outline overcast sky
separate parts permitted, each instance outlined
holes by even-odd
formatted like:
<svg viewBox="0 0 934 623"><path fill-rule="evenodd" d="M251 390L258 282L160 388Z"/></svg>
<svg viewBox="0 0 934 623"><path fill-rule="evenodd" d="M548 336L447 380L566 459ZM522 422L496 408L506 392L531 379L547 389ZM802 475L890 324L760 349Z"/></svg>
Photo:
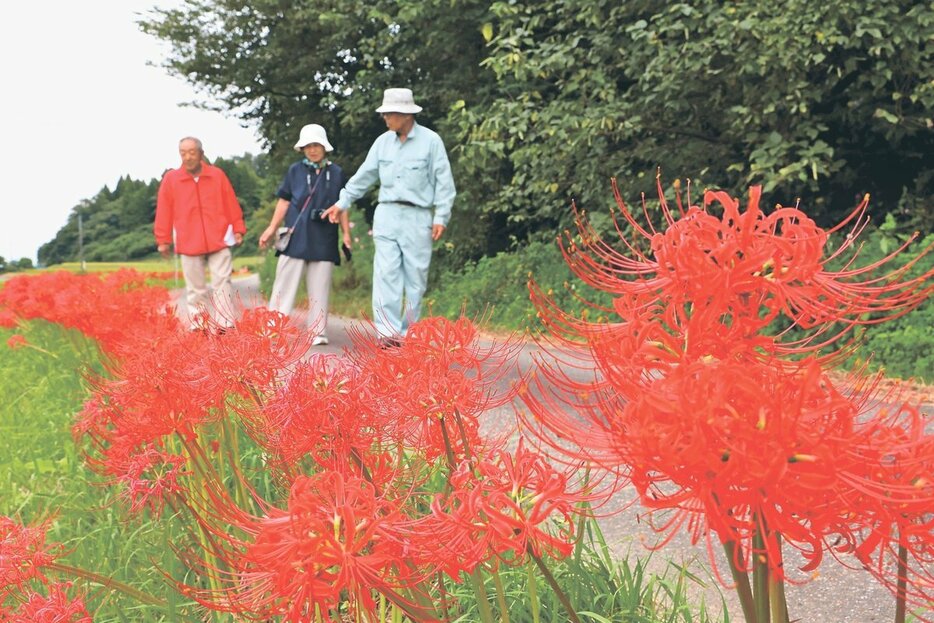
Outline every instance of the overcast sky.
<svg viewBox="0 0 934 623"><path fill-rule="evenodd" d="M105 184L112 188L122 174L145 180L160 176L165 168L178 166L177 139L190 134L202 138L209 158L261 151L255 132L220 114L180 106L199 98L191 86L147 62L159 64L168 51L165 45L140 32L135 22L153 6L168 7L179 5L184 0L91 0L87 2L53 0L46 2L13 2L3 8L0 23L0 151L0 255L9 260L29 256L35 261L38 247L50 240L65 223L69 212L81 199L93 197Z"/></svg>

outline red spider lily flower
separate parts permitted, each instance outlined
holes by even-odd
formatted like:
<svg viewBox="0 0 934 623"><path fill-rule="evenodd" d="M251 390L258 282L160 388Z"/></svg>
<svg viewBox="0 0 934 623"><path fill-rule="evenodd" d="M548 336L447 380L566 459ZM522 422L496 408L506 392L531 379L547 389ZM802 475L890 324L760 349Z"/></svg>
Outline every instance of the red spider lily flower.
<svg viewBox="0 0 934 623"><path fill-rule="evenodd" d="M855 469L851 473L841 496L841 505L846 511L843 518L848 524L830 549L839 560L849 566L853 564L843 556L850 553L857 559L859 567L866 569L895 594L899 593L898 582L901 577L905 584L903 597L920 605L930 604L934 599L934 503L934 435L924 433L929 421L915 407L903 405L894 411L879 410L873 419L861 424L863 432L859 443L851 448ZM904 550L902 568L893 575L892 568L898 569L899 549Z"/></svg>
<svg viewBox="0 0 934 623"><path fill-rule="evenodd" d="M183 489L178 480L180 476L190 474L184 468L187 462L185 457L169 454L150 446L144 450L133 452L118 472L113 465L110 469L116 480L124 486L121 494L129 503L130 513L136 513L148 507L154 515L160 514L168 495L182 493Z"/></svg>
<svg viewBox="0 0 934 623"><path fill-rule="evenodd" d="M87 402L74 430L91 433L95 455L88 457L91 465L105 472L119 473L135 451L142 451L154 444L161 445L163 438L176 434L191 441L199 428L222 417L226 394L219 386L205 382L204 365L193 360L191 353L204 351L208 338L200 334L171 332L167 334L153 334L149 343L141 344L133 353L111 363L109 377L92 380L93 391L97 398Z"/></svg>
<svg viewBox="0 0 934 623"><path fill-rule="evenodd" d="M261 409L243 409L240 414L252 436L287 469L308 456L322 466L341 471L339 465L348 461L351 451L367 449L378 437L371 416L363 407L362 390L355 367L340 356L314 354L307 361L297 364L275 394L266 399Z"/></svg>
<svg viewBox="0 0 934 623"><path fill-rule="evenodd" d="M310 346L310 335L289 325L287 317L265 308L245 309L233 329L228 331L221 339L209 340L204 351L190 354L205 366L203 383L219 392L234 393L254 402L266 393L278 387L282 373L299 362L306 354Z"/></svg>
<svg viewBox="0 0 934 623"><path fill-rule="evenodd" d="M7 341L7 346L12 349L16 349L21 348L29 344L25 337L21 334L13 334Z"/></svg>
<svg viewBox="0 0 934 623"><path fill-rule="evenodd" d="M147 285L146 276L128 268L107 275L93 274L79 275L63 271L33 275L24 275L11 278L0 292L0 307L24 319L42 319L76 329L98 341L104 351L112 355L118 355L141 335L169 328L177 328L178 322L168 308L169 295L165 288ZM112 318L120 318L122 322L112 322Z"/></svg>
<svg viewBox="0 0 934 623"><path fill-rule="evenodd" d="M23 590L26 584L32 580L47 581L41 570L52 563L60 553L60 546L46 544L46 526L41 524L36 526L25 526L8 517L0 516L0 605L12 593Z"/></svg>
<svg viewBox="0 0 934 623"><path fill-rule="evenodd" d="M797 208L779 207L767 215L759 209L760 187L752 187L746 210L741 212L737 201L722 192L705 192L704 205L682 208L679 200L680 219L670 213L658 183L666 229L657 232L650 222L644 229L622 200L614 183L614 191L623 221L635 231L631 238L624 236L621 225L616 226L627 252L622 254L593 230L581 214L578 218L578 241L569 235L562 249L573 272L589 285L632 301L629 306L636 309L661 303L666 307L686 307L692 312L710 309L724 317L724 325L742 320L750 335L761 331L780 313L801 327L813 330L810 340L779 345L778 352L813 351L840 337L855 325L877 323L906 313L924 301L934 289L928 282L934 274L934 268L914 278L905 276L915 263L932 250L930 246L905 266L880 275L882 268L906 248L911 240L884 259L862 268L853 268L859 251L842 260L866 225L867 198L837 227L824 231ZM540 306L545 322L562 335L572 338L588 326L562 315L546 305ZM828 251L830 235L853 222L851 231L837 251ZM818 340L834 321L846 323L837 333ZM828 268L830 261L843 261L845 267L837 272ZM720 205L721 216L713 215L714 204Z"/></svg>
<svg viewBox="0 0 934 623"><path fill-rule="evenodd" d="M908 491L906 484L875 484L864 470L880 468L905 448L931 453L924 441L872 443L874 381L857 381L856 388L838 387L822 370L839 356L816 353L855 325L893 317L918 305L931 291L932 270L917 278L905 278L907 268L876 275L883 262L863 269L828 270L828 262L838 255L825 252L829 236L796 208L778 208L768 216L758 210L759 190L753 187L746 211L723 193L705 193L704 207L689 206L673 216L662 199L666 230L644 229L616 195L623 217L636 234L621 241L628 253L619 253L579 218L580 242L570 238L563 250L572 268L586 283L617 296L611 308L597 308L606 317L618 316L619 322L586 322L566 314L532 283L532 297L559 350L553 364L543 359L537 376L520 391L533 416L525 421L553 449L572 461L584 458L612 472L621 484L631 480L645 505L669 521L658 529L671 533L685 527L695 539L714 533L724 542L737 542L754 555L765 555L779 577L784 576L775 534L802 551L807 568L819 564L829 538L855 544L861 531L856 507L843 501L857 489L876 501L862 503L863 510L886 504L905 513L919 505L930 509L931 497L926 491L910 499L893 495L894 490ZM812 332L806 339L794 342L765 334L766 325L780 314ZM865 202L851 216L854 238L864 227ZM749 547L755 532L765 532L765 551L754 551ZM828 334L830 322L843 321L841 333ZM788 359L791 353L812 353L800 362ZM712 214L714 204L720 204L722 216Z"/></svg>
<svg viewBox="0 0 934 623"><path fill-rule="evenodd" d="M835 538L852 543L867 524L865 513L856 509L887 507L904 518L912 507L926 513L934 502L931 490L917 487L925 470L930 473L931 439L880 443L872 439L887 428L873 418L872 383L860 397L851 388L840 388L823 373L815 358L776 366L738 360L720 360L712 357L681 361L629 383L624 397L605 387L591 391L575 410L556 418L555 403L524 396L534 413L567 441L576 422L577 432L588 440L587 448L579 450L552 444L574 456L582 456L632 482L642 504L660 520L652 524L670 536L685 528L694 542L715 533L721 542L740 542L749 553L754 532L764 529L769 534L765 552L779 578L787 571L777 553L776 533L803 554L805 571L820 564L828 541ZM904 471L901 484L877 482L886 464L896 462ZM906 462L891 458L900 449L928 457L907 471ZM856 490L873 499L847 503Z"/></svg>
<svg viewBox="0 0 934 623"><path fill-rule="evenodd" d="M335 611L342 601L347 600L352 611L371 617L375 609L374 592L382 592L401 605L396 589L402 576L409 574L404 565L403 546L395 535L399 525L410 523L400 512L397 504L378 495L374 487L362 478L344 476L334 472L323 472L310 477L299 476L292 485L286 510L270 508L266 516L240 526L250 537L246 541L234 542L225 564L233 570L229 584L220 595L189 587L191 594L211 608L239 613L258 620L280 615L288 623L311 623L317 611L324 613Z"/></svg>
<svg viewBox="0 0 934 623"><path fill-rule="evenodd" d="M10 310L4 307L0 307L0 328L15 328L18 324L18 316Z"/></svg>
<svg viewBox="0 0 934 623"><path fill-rule="evenodd" d="M546 554L555 558L563 558L572 551L574 537L573 506L583 500L583 495L569 491L568 477L550 466L541 455L528 449L522 439L514 452L498 450L476 461L463 461L449 479L452 489L449 495L437 497L432 505L433 521L428 531L437 533L431 561L456 580L461 571L471 572L476 566L495 557L510 564L522 564L530 553L538 558Z"/></svg>
<svg viewBox="0 0 934 623"><path fill-rule="evenodd" d="M456 461L470 454L474 447L483 443L479 435L479 414L509 402L515 393L503 383L513 366L519 343L509 342L484 344L476 325L464 316L456 321L438 317L430 317L413 324L399 347L383 350L372 335L351 334L356 348L347 355L359 368L362 381L373 401L375 411L392 437L402 440L409 447L418 448L428 461L447 454Z"/></svg>
<svg viewBox="0 0 934 623"><path fill-rule="evenodd" d="M47 597L37 593L30 594L27 601L14 613L9 618L10 623L92 623L92 618L88 613L82 598L69 598L65 592L71 588L71 583L50 585Z"/></svg>

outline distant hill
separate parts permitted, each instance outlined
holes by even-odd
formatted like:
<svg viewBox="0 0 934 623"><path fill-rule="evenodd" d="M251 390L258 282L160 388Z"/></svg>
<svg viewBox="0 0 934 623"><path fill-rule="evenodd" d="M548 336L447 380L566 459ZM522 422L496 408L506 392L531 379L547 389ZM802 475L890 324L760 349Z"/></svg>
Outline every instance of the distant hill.
<svg viewBox="0 0 934 623"><path fill-rule="evenodd" d="M39 264L46 266L80 259L78 223L78 213L82 218L85 261L119 261L143 259L157 253L152 231L159 180L139 181L126 176L120 179L113 190L105 186L92 198L83 200L72 209L65 224L50 241L41 246L38 251ZM230 159L219 158L213 163L225 171L233 185L243 210L248 229L244 244L237 250L241 253L254 253L259 233L270 218L278 176L269 174L268 156L247 154Z"/></svg>

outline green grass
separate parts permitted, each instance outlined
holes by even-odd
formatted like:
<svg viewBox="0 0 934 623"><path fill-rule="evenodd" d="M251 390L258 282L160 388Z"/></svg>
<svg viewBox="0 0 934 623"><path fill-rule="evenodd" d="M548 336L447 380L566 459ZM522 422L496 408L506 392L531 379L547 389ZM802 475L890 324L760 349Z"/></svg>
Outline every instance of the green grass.
<svg viewBox="0 0 934 623"><path fill-rule="evenodd" d="M175 270L174 258L160 259L119 262L85 262L85 272L106 272L113 271L123 268L131 268L141 272L170 272ZM67 262L40 268L32 269L18 273L9 274L25 274L63 270L71 272L82 272L80 262ZM255 270L263 261L262 256L246 256L242 257L234 257L233 262L234 270L245 268Z"/></svg>
<svg viewBox="0 0 934 623"><path fill-rule="evenodd" d="M13 272L0 274L0 283L17 275L25 275L59 271L95 273L111 272L126 268L133 269L140 272L173 273L178 271L178 277L170 280L165 284L171 288L178 288L185 287L180 266L177 266L173 258L159 259L119 262L86 262L83 271L80 262L69 262L17 272ZM244 271L255 272L262 266L264 257L260 256L233 257L233 272Z"/></svg>
<svg viewBox="0 0 934 623"><path fill-rule="evenodd" d="M661 575L648 571L649 558L627 557L618 560L610 551L596 523L591 521L580 523L582 535L573 553L564 560L557 561L546 559L546 563L583 623L730 623L724 600L718 605L719 617L709 612L705 603L693 603L690 596L692 587L707 588L706 582L685 568L670 563ZM510 623L562 623L569 620L564 607L531 561L518 566L501 565L499 569L499 587L491 574L486 574L485 587L493 613L498 613L498 603L507 604ZM466 609L455 621L465 623L481 620L468 582L447 587Z"/></svg>
<svg viewBox="0 0 934 623"><path fill-rule="evenodd" d="M0 329L0 473L0 513L27 523L51 520L48 541L63 543L68 553L63 561L130 584L138 589L177 604L175 612L140 606L129 598L94 583L78 581L75 586L88 594L89 611L96 623L126 621L190 621L190 606L185 607L154 566L154 562L178 574L171 550L166 546L178 537L171 522L125 519L113 488L94 483L98 479L88 471L71 436L70 425L87 395L85 372L99 369L97 347L78 332L40 321L28 323L16 331ZM5 343L14 332L23 334L31 345L12 350Z"/></svg>

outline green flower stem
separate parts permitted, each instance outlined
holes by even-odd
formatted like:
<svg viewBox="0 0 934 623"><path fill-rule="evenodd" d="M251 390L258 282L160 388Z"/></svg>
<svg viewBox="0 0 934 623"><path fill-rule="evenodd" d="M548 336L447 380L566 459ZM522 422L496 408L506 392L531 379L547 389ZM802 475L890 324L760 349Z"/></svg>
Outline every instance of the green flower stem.
<svg viewBox="0 0 934 623"><path fill-rule="evenodd" d="M785 593L784 580L778 572L770 571L769 576L768 591L771 614L771 619L773 623L789 623L786 598ZM778 548L778 568L783 570L782 538L780 534L776 533L775 537Z"/></svg>
<svg viewBox="0 0 934 623"><path fill-rule="evenodd" d="M22 345L23 347L30 348L58 360L58 355L45 349L35 345L28 342Z"/></svg>
<svg viewBox="0 0 934 623"><path fill-rule="evenodd" d="M449 608L445 586L443 573L439 571L437 574L437 583L440 599L442 616L444 621L450 621Z"/></svg>
<svg viewBox="0 0 934 623"><path fill-rule="evenodd" d="M896 605L895 619L895 623L905 623L906 619L907 572L908 571L907 548L904 542L900 542L898 547Z"/></svg>
<svg viewBox="0 0 934 623"><path fill-rule="evenodd" d="M192 460L193 470L191 476L195 486L191 487L192 495L199 494L198 502L203 506L207 506L208 500L207 488L210 481L216 482L220 491L224 488L223 480L216 471L199 443L191 443L182 436L178 436ZM197 531L195 535L205 555L205 561L209 567L207 577L210 588L216 592L221 592L221 583L216 573L220 573L220 561L217 555L219 547L202 519L187 502L183 500L195 520Z"/></svg>
<svg viewBox="0 0 934 623"><path fill-rule="evenodd" d="M469 577L476 597L478 609L480 616L480 620L484 623L494 623L494 619L482 577L478 567L471 572Z"/></svg>
<svg viewBox="0 0 934 623"><path fill-rule="evenodd" d="M574 623L582 623L567 596L558 584L555 578L542 559L533 552L531 546L528 546L527 552L535 563L567 612L570 621Z"/></svg>
<svg viewBox="0 0 934 623"><path fill-rule="evenodd" d="M167 602L124 583L109 577L61 562L52 562L44 567L69 576L87 580L108 588L116 590L133 598L139 602L164 608L168 606Z"/></svg>
<svg viewBox="0 0 934 623"><path fill-rule="evenodd" d="M752 546L753 550L753 582L755 609L758 623L770 623L769 590L769 570L768 559L765 553L763 531L763 526L760 522L753 536Z"/></svg>
<svg viewBox="0 0 934 623"><path fill-rule="evenodd" d="M500 611L500 617L501 623L509 623L510 621L508 610L508 607L505 600L505 590L498 569L492 572L494 583L496 590L497 603Z"/></svg>
<svg viewBox="0 0 934 623"><path fill-rule="evenodd" d="M454 419L459 431L464 449L465 455L468 459L472 458L472 455L467 436L460 413L455 408L454 413Z"/></svg>
<svg viewBox="0 0 934 623"><path fill-rule="evenodd" d="M482 623L493 623L494 619L479 566L470 573L470 579L478 607ZM447 493L451 490L450 476L456 468L456 459L444 416L442 415L439 421L445 446L446 458L449 468L449 473L445 487ZM455 415L455 422L460 426L457 415ZM465 452L469 453L469 449L465 446ZM466 436L462 442L467 443ZM461 433L465 432L461 429Z"/></svg>
<svg viewBox="0 0 934 623"><path fill-rule="evenodd" d="M456 468L456 461L449 435L447 429L444 416L442 416L439 421L445 446L446 458L449 468L452 473Z"/></svg>
<svg viewBox="0 0 934 623"><path fill-rule="evenodd" d="M222 418L222 430L225 443L221 443L227 456L227 461L233 475L234 495L238 505L243 511L248 511L247 504L248 497L244 487L244 480L241 472L239 468L239 460L240 454L238 429L233 426L229 418Z"/></svg>
<svg viewBox="0 0 934 623"><path fill-rule="evenodd" d="M540 623L540 605L538 597L537 584L533 566L532 567L531 560L527 566L528 578L528 592L530 600L532 619L533 623Z"/></svg>
<svg viewBox="0 0 934 623"><path fill-rule="evenodd" d="M753 596L747 573L742 570L737 562L744 558L740 544L730 541L723 544L727 559L740 601L746 623L758 623Z"/></svg>
<svg viewBox="0 0 934 623"><path fill-rule="evenodd" d="M372 476L359 452L356 448L351 447L349 454L353 462L361 471L362 476L369 484L373 485L377 495L381 495L379 489L374 485Z"/></svg>

